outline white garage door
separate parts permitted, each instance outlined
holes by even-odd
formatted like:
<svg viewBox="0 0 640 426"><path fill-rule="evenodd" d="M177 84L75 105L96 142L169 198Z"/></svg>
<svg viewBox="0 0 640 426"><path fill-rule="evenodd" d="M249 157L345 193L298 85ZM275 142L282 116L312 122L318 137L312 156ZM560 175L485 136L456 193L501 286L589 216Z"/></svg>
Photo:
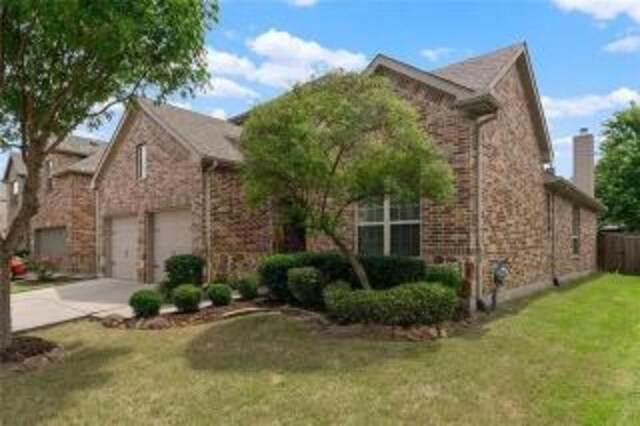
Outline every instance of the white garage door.
<svg viewBox="0 0 640 426"><path fill-rule="evenodd" d="M163 280L165 276L164 269L165 260L174 255L192 253L192 233L191 229L192 221L191 211L183 210L171 211L157 213L154 217L153 251L154 263L154 281L159 282Z"/></svg>
<svg viewBox="0 0 640 426"><path fill-rule="evenodd" d="M129 217L112 218L111 227L111 274L113 278L133 281L137 280L136 268L137 256L136 244L138 232L137 219L134 215Z"/></svg>

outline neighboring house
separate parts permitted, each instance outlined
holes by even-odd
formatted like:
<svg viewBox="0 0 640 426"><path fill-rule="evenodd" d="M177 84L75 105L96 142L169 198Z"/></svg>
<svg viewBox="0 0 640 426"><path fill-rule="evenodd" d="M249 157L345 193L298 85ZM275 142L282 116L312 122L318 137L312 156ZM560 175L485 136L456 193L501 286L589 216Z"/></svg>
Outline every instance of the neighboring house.
<svg viewBox="0 0 640 426"><path fill-rule="evenodd" d="M69 273L87 275L94 275L96 271L95 230L95 200L91 185L91 179L105 146L102 142L72 135L65 139L48 154L43 165L38 193L39 211L30 221L28 240L33 259L53 262L59 270ZM10 214L12 220L20 204L21 191L11 177L19 167L21 186L27 175L20 154L14 154L9 164L8 179L11 191L10 200L11 209Z"/></svg>
<svg viewBox="0 0 640 426"><path fill-rule="evenodd" d="M430 263L458 263L468 284L472 300L487 297L493 285L493 272L499 261L507 261L509 271L502 299L522 295L552 283L587 273L596 269L595 247L596 215L605 208L593 196L593 137L584 133L575 140L588 162L579 162L575 185L553 174L551 166L553 152L526 45L518 44L430 72L426 72L379 54L365 71L386 76L393 82L398 94L414 104L422 126L449 159L456 176L455 197L448 206L436 206L427 200L400 204L391 199L370 200L348 214L346 227L353 247L361 254L420 256ZM149 282L162 280L162 261L171 253L192 252L206 256L211 277L251 269L260 257L274 251L281 231L276 229L268 212L251 212L244 202L237 167L243 160L235 145L245 114L227 122L170 106L158 106L142 99L125 115L94 179L98 198L100 270L107 275ZM313 239L308 246L313 249L334 249L323 240Z"/></svg>
<svg viewBox="0 0 640 426"><path fill-rule="evenodd" d="M8 203L8 191L7 184L6 186L3 182L0 186L0 235L4 236L6 235L7 227Z"/></svg>
<svg viewBox="0 0 640 426"><path fill-rule="evenodd" d="M17 215L22 204L22 194L26 177L26 167L20 153L16 151L12 151L7 162L2 180L7 195L5 225L5 233L10 226ZM21 240L20 245L20 249L28 248L28 231Z"/></svg>

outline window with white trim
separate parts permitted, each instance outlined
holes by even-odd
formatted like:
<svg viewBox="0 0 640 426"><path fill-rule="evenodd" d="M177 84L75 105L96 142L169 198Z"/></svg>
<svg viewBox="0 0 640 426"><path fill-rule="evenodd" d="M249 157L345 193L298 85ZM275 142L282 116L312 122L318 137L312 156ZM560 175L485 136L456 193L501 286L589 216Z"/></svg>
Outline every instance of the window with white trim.
<svg viewBox="0 0 640 426"><path fill-rule="evenodd" d="M409 256L420 256L421 235L420 206L419 200L413 201L407 201L389 197L377 197L367 201L359 203L357 211L357 243L358 253L364 255L386 255Z"/></svg>
<svg viewBox="0 0 640 426"><path fill-rule="evenodd" d="M572 231L571 240L572 250L572 254L576 256L580 254L580 227L581 229L580 222L581 222L580 215L580 208L574 205L572 212Z"/></svg>
<svg viewBox="0 0 640 426"><path fill-rule="evenodd" d="M53 187L53 164L52 160L47 160L46 165L46 187L47 191L52 191Z"/></svg>
<svg viewBox="0 0 640 426"><path fill-rule="evenodd" d="M140 145L136 146L136 176L139 180L147 178L147 152L145 143Z"/></svg>
<svg viewBox="0 0 640 426"><path fill-rule="evenodd" d="M16 196L20 194L21 187L20 186L20 182L19 180L15 180L12 184L12 194Z"/></svg>

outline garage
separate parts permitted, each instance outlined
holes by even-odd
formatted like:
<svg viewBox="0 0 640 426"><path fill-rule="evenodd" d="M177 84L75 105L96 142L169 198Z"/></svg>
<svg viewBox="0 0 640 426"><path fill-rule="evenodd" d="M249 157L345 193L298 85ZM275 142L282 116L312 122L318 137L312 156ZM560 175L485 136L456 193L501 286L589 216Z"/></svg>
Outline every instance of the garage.
<svg viewBox="0 0 640 426"><path fill-rule="evenodd" d="M159 282L163 280L165 276L164 269L165 260L174 255L192 253L192 216L190 210L175 210L156 213L153 221L154 225L153 230L153 270L154 282Z"/></svg>
<svg viewBox="0 0 640 426"><path fill-rule="evenodd" d="M137 219L134 215L127 217L120 217L111 219L111 251L111 276L114 278L133 281L137 280L136 268L137 258L136 242L138 233Z"/></svg>
<svg viewBox="0 0 640 426"><path fill-rule="evenodd" d="M55 262L59 264L65 264L67 252L66 237L66 227L58 227L54 228L39 229L35 231L35 252L38 259L47 260Z"/></svg>

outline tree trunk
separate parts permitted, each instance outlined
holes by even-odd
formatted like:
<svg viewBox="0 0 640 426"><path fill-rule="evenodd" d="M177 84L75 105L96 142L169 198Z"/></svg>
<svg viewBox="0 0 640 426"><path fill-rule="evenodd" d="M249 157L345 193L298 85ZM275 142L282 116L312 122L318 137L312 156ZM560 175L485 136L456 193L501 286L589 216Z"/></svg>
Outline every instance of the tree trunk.
<svg viewBox="0 0 640 426"><path fill-rule="evenodd" d="M360 284L364 289L368 290L372 289L366 272L362 264L356 255L348 248L344 242L334 235L329 234L329 236L333 242L338 248L343 255L348 259L356 275Z"/></svg>
<svg viewBox="0 0 640 426"><path fill-rule="evenodd" d="M10 256L5 253L0 253L0 336L0 353L11 344L11 339L12 327L11 322L10 299L11 282L10 281Z"/></svg>

